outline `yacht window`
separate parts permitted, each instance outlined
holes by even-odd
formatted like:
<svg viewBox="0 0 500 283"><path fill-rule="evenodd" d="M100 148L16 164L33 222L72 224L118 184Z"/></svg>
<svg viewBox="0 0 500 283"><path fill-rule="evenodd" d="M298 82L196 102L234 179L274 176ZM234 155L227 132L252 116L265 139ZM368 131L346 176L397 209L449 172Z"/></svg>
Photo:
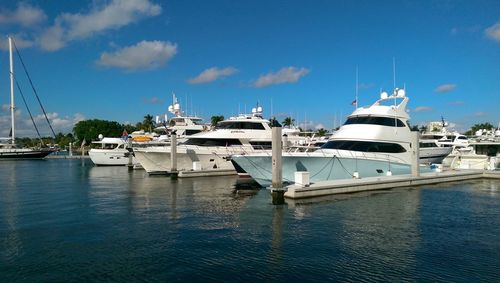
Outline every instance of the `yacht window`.
<svg viewBox="0 0 500 283"><path fill-rule="evenodd" d="M421 143L423 142L419 143L419 147L422 148L427 148L436 147L438 146L434 143L427 142L423 143Z"/></svg>
<svg viewBox="0 0 500 283"><path fill-rule="evenodd" d="M348 118L344 125L353 124L369 124L386 126L395 127L395 126L400 127L405 127L405 125L400 119L396 119L391 117L386 117L364 116L358 116L356 117L352 117Z"/></svg>
<svg viewBox="0 0 500 283"><path fill-rule="evenodd" d="M241 143L239 139L209 139L205 138L201 139L193 138L189 138L184 144L188 145L207 146L221 146L221 147L237 145L241 145Z"/></svg>
<svg viewBox="0 0 500 283"><path fill-rule="evenodd" d="M201 119L192 119L192 122L196 125L203 125L203 120Z"/></svg>
<svg viewBox="0 0 500 283"><path fill-rule="evenodd" d="M254 149L259 150L272 149L272 142L260 142L252 141L254 142L250 142L250 143Z"/></svg>
<svg viewBox="0 0 500 283"><path fill-rule="evenodd" d="M201 130L186 130L185 133L185 135L191 135L201 132Z"/></svg>
<svg viewBox="0 0 500 283"><path fill-rule="evenodd" d="M498 145L477 145L475 146L476 154L490 156L496 156L499 152L500 154L500 146Z"/></svg>
<svg viewBox="0 0 500 283"><path fill-rule="evenodd" d="M217 124L216 129L239 129L258 130L263 130L265 129L262 123L245 122L241 121L224 121L226 122L221 122Z"/></svg>
<svg viewBox="0 0 500 283"><path fill-rule="evenodd" d="M463 136L458 136L458 138L456 139L463 140L467 140L467 137Z"/></svg>
<svg viewBox="0 0 500 283"><path fill-rule="evenodd" d="M366 152L373 152L396 153L402 153L407 151L400 145L395 143L379 142L358 141L350 140L333 140L329 141L320 148L325 149L333 149L348 150Z"/></svg>

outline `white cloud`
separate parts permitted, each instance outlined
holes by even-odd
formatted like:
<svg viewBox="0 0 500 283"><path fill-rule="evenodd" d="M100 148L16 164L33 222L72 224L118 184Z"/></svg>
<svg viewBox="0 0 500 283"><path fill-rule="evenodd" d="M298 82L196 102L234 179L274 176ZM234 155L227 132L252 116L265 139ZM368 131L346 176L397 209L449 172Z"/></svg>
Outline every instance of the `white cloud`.
<svg viewBox="0 0 500 283"><path fill-rule="evenodd" d="M26 3L20 2L17 7L16 10L12 11L4 10L0 11L0 25L20 25L24 27L29 27L36 26L40 23L46 20L47 17L43 10L37 7L32 6Z"/></svg>
<svg viewBox="0 0 500 283"><path fill-rule="evenodd" d="M421 107L417 107L412 111L415 112L428 112L433 110L433 108L426 106L419 106Z"/></svg>
<svg viewBox="0 0 500 283"><path fill-rule="evenodd" d="M448 103L451 105L456 106L464 105L464 102L462 101L452 101Z"/></svg>
<svg viewBox="0 0 500 283"><path fill-rule="evenodd" d="M173 44L169 42L157 41L140 41L138 44L122 48L112 53L105 52L101 54L100 58L97 62L97 64L105 67L112 67L124 69L128 71L143 70L154 69L166 64L177 52L177 44Z"/></svg>
<svg viewBox="0 0 500 283"><path fill-rule="evenodd" d="M476 117L481 117L488 116L488 113L486 112L475 112L473 115Z"/></svg>
<svg viewBox="0 0 500 283"><path fill-rule="evenodd" d="M144 103L149 104L162 104L164 103L164 99L159 98L155 96L154 96L150 98L145 98L143 99Z"/></svg>
<svg viewBox="0 0 500 283"><path fill-rule="evenodd" d="M452 91L456 89L457 85L455 84L443 84L434 89L434 92L441 93L451 92Z"/></svg>
<svg viewBox="0 0 500 283"><path fill-rule="evenodd" d="M55 21L53 26L49 27L42 35L39 40L41 47L46 50L53 51L63 48L69 42L75 40L81 40L109 30L115 30L127 25L138 21L142 18L156 16L160 14L162 10L161 6L152 3L148 0L136 0L132 1L126 0L113 0L110 4L100 7L94 7L89 13L75 13L77 14L64 13L58 16Z"/></svg>
<svg viewBox="0 0 500 283"><path fill-rule="evenodd" d="M85 116L83 114L77 113L70 117L71 116L60 117L58 113L52 112L46 114L55 132L68 133L72 132L74 125L80 121L85 120ZM16 110L15 117L16 115L16 137L37 137L37 133L29 116L20 110ZM2 105L3 112L0 116L0 137L8 137L11 124L11 120L9 112L9 105ZM47 123L44 115L40 114L33 117L42 137L53 136Z"/></svg>
<svg viewBox="0 0 500 283"><path fill-rule="evenodd" d="M200 84L209 83L223 77L232 75L238 72L237 68L232 67L228 67L221 69L220 69L216 67L212 67L203 71L197 76L188 80L189 85L190 84Z"/></svg>
<svg viewBox="0 0 500 283"><path fill-rule="evenodd" d="M486 29L485 32L486 36L496 41L500 42L500 22L497 22L497 23Z"/></svg>
<svg viewBox="0 0 500 283"><path fill-rule="evenodd" d="M15 46L19 49L28 48L33 46L34 42L31 40L26 38L24 34L18 34L12 36L14 40ZM9 48L8 38L6 37L0 37L0 50L8 50Z"/></svg>
<svg viewBox="0 0 500 283"><path fill-rule="evenodd" d="M282 69L275 73L270 73L261 76L255 81L254 86L258 88L266 87L270 85L277 84L291 83L295 83L302 77L306 75L310 72L308 69L304 68L299 69L291 66L292 67L286 67Z"/></svg>

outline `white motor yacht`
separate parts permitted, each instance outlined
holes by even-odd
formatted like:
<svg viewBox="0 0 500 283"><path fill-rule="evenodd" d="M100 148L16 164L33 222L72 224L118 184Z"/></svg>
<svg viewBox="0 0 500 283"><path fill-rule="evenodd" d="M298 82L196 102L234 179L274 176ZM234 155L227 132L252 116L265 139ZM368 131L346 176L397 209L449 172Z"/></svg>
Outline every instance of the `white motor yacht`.
<svg viewBox="0 0 500 283"><path fill-rule="evenodd" d="M453 147L449 146L443 146L438 143L438 141L434 140L420 139L419 144L420 149L419 152L420 162L427 164L441 164L444 159L453 151Z"/></svg>
<svg viewBox="0 0 500 283"><path fill-rule="evenodd" d="M411 132L407 123L409 118L406 108L409 100L403 89L395 89L392 95L383 92L380 99L368 107L357 108L347 119L344 125L330 137L329 141L316 151L310 152L287 152L282 154L282 170L283 182L294 183L294 174L298 171L308 171L310 175L310 181L314 182L328 180L396 174L411 174L412 147L411 142ZM240 168L249 174L260 185L266 187L271 185L272 175L271 153L234 155L231 160Z"/></svg>
<svg viewBox="0 0 500 283"><path fill-rule="evenodd" d="M132 150L128 146L128 142L121 138L101 137L100 141L93 141L92 144L96 144L101 146L98 148L93 148L88 152L89 156L94 164L100 166L120 166L126 165L130 163L129 157L132 155L132 164L136 163Z"/></svg>
<svg viewBox="0 0 500 283"><path fill-rule="evenodd" d="M252 114L242 114L236 117L232 117L218 123L214 130L187 136L185 141L177 145L177 170L182 171L195 169L200 170L216 169L235 170L228 157L235 154L249 153L270 150L272 133L270 121L262 117L262 107L258 107L252 109ZM139 162L146 171L151 174L164 174L169 172L171 168L170 146L155 146L157 147L134 148L135 155ZM300 138L296 133L296 129L291 129L282 133L287 134L289 143L293 143L296 139Z"/></svg>
<svg viewBox="0 0 500 283"><path fill-rule="evenodd" d="M500 170L500 127L496 130L489 131L485 130L479 130L476 134L476 138L470 141L469 144L471 148L470 150L463 150L458 152L451 162L450 167L454 169L468 169L491 170Z"/></svg>

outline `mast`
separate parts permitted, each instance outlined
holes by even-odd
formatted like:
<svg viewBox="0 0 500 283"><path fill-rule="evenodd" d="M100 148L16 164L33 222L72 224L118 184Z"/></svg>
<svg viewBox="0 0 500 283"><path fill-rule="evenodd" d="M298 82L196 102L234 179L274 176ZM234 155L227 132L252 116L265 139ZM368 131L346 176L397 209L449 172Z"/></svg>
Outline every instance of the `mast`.
<svg viewBox="0 0 500 283"><path fill-rule="evenodd" d="M10 108L11 112L11 134L12 144L15 144L15 112L14 91L14 75L13 62L12 41L12 37L10 36L8 37L9 41L9 49L10 69L10 82L11 100L11 104Z"/></svg>

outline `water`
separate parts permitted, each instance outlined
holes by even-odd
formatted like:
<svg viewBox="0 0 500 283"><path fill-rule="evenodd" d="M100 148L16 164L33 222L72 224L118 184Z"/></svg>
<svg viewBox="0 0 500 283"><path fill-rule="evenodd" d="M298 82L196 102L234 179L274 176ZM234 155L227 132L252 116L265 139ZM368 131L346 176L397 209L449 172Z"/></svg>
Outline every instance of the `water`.
<svg viewBox="0 0 500 283"><path fill-rule="evenodd" d="M483 180L417 188L391 190L329 197L317 200L291 201L282 206L273 206L268 190L235 189L236 177L220 177L171 180L165 177L149 177L143 170L129 171L124 167L93 167L88 160L62 160L0 161L0 278L1 282L110 281L133 282L252 281L357 281L376 282L383 281L500 282L500 180Z"/></svg>

